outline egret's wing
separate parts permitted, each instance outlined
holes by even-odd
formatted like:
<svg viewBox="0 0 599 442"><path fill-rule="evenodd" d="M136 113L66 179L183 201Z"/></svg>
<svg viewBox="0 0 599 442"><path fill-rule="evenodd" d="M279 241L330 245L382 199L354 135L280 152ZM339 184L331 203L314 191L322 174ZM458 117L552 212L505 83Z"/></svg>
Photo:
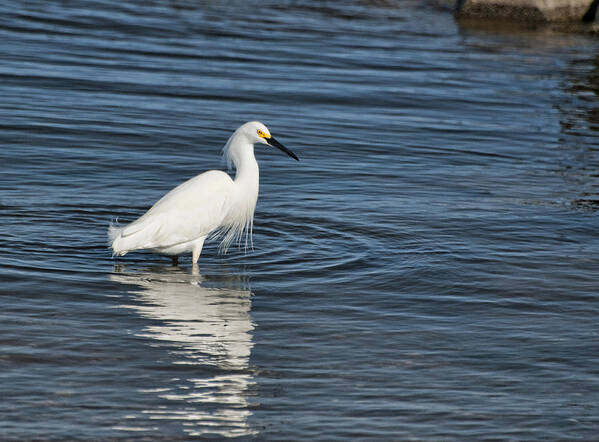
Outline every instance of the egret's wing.
<svg viewBox="0 0 599 442"><path fill-rule="evenodd" d="M120 233L120 239L125 243L129 243L125 248L129 250L141 248L162 248L193 240L207 235L220 226L228 211L234 186L232 179L225 173L221 171L208 171L185 182L169 192L155 204L142 217L123 228Z"/></svg>

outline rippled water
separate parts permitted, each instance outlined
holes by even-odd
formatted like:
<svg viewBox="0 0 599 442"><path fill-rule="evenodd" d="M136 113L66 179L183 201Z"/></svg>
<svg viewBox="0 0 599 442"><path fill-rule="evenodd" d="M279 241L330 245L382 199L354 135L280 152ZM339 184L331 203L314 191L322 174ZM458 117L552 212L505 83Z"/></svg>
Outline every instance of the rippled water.
<svg viewBox="0 0 599 442"><path fill-rule="evenodd" d="M599 40L583 34L562 34L546 28L495 27L454 21L449 13L420 2L297 1L259 2L15 2L0 4L0 375L0 438L4 440L45 439L181 439L243 436L250 439L541 440L592 440L599 434L598 238L599 178ZM175 269L166 258L141 252L113 261L105 242L109 220L132 221L169 189L208 168L221 168L219 150L236 126L251 119L265 121L280 141L300 155L300 164L271 149L257 148L263 182L255 219L254 250L219 256L215 243L205 246L198 273L192 270L189 256Z"/></svg>

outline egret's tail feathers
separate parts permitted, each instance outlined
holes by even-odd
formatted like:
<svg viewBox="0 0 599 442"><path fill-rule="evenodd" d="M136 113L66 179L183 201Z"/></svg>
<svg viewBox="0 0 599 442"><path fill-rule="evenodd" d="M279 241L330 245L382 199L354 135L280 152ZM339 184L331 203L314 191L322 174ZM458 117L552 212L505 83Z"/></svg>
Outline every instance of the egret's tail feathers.
<svg viewBox="0 0 599 442"><path fill-rule="evenodd" d="M108 235L109 243L113 250L113 256L121 256L125 255L128 251L122 243L122 232L125 227L119 227L116 221L110 223L108 230Z"/></svg>
<svg viewBox="0 0 599 442"><path fill-rule="evenodd" d="M161 225L160 218L148 221L141 218L127 225L120 227L115 223L111 223L108 230L108 235L114 256L122 256L130 251L144 249L152 249L161 246L164 242L161 237Z"/></svg>
<svg viewBox="0 0 599 442"><path fill-rule="evenodd" d="M123 229L123 228L118 226L117 221L114 221L110 223L107 234L108 234L109 243L112 244L114 241L120 234Z"/></svg>

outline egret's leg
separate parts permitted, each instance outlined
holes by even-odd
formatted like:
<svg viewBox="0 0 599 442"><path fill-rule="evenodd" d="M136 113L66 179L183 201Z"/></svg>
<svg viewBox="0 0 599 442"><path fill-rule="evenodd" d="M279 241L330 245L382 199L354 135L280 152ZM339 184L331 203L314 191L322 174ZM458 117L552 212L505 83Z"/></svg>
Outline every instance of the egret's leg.
<svg viewBox="0 0 599 442"><path fill-rule="evenodd" d="M205 238L206 237L202 237L194 242L194 245L192 253L192 262L193 264L197 264L203 245Z"/></svg>
<svg viewBox="0 0 599 442"><path fill-rule="evenodd" d="M174 266L178 266L178 255L174 255L171 257L172 261L172 265Z"/></svg>

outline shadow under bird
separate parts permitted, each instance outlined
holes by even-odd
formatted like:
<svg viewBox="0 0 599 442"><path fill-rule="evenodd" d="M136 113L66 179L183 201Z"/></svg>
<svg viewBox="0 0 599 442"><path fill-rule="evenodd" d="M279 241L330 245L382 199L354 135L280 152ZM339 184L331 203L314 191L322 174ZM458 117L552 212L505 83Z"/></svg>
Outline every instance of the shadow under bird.
<svg viewBox="0 0 599 442"><path fill-rule="evenodd" d="M110 225L108 233L114 256L122 256L131 251L143 249L173 257L173 263L177 262L178 255L192 251L192 263L197 264L204 242L208 237L215 236L221 237L221 249L225 252L234 240L240 240L244 233L251 235L254 212L259 190L259 167L254 155L254 144L261 143L276 147L294 159L299 161L296 155L276 140L265 125L259 122L254 121L243 124L235 131L223 148L223 154L231 168L233 164L237 172L233 180L226 172L215 170L207 171L181 184L166 194L138 219L125 226Z"/></svg>

